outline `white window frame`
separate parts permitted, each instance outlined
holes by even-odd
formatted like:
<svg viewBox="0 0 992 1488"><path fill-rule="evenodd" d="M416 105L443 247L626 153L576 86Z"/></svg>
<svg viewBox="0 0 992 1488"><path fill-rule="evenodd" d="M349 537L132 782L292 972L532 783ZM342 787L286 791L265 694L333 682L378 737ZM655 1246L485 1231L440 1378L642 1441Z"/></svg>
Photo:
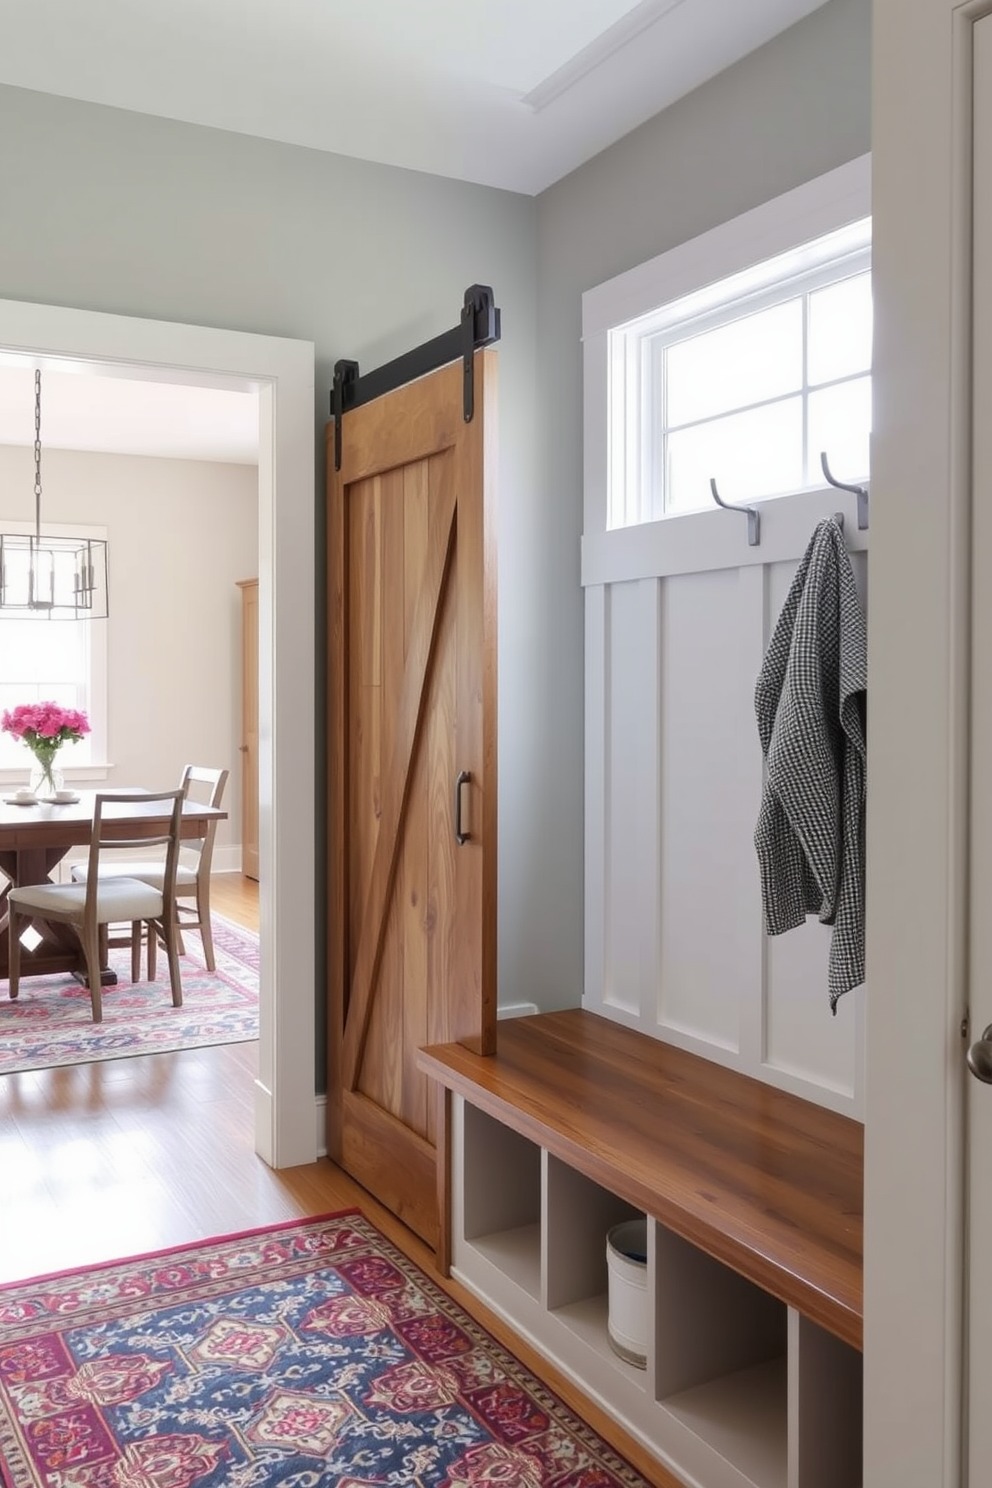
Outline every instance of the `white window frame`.
<svg viewBox="0 0 992 1488"><path fill-rule="evenodd" d="M690 296L610 333L610 464L609 517L611 529L689 513L665 509L668 495L664 465L665 438L668 431L664 398L665 354L670 347L728 325L741 318L809 296L816 291L871 270L870 219L860 219L869 223L867 244L860 233L856 244L836 248L826 262L800 268L791 254L792 271L784 271L782 257L768 261L768 283L742 290L740 274L715 286L711 303L693 306L699 296ZM803 382L787 396L801 396L805 405L803 424L805 442L808 399L815 390L856 380L866 375L861 371L815 385L808 383L804 340ZM747 409L732 408L696 421L704 424ZM866 479L868 469L846 470L847 478ZM795 489L816 489L820 482L805 482ZM702 497L697 510L708 508ZM837 234L817 242L836 241ZM774 492L774 498L792 492Z"/></svg>
<svg viewBox="0 0 992 1488"><path fill-rule="evenodd" d="M862 156L584 293L583 298L584 421L584 501L583 584L612 581L614 564L608 560L611 552L630 554L632 541L645 550L668 544L678 570L679 528L699 520L700 513L673 515L626 527L609 528L611 424L610 389L613 332L643 317L646 324L664 307L871 216L870 155ZM641 558L651 567L646 550Z"/></svg>
<svg viewBox="0 0 992 1488"><path fill-rule="evenodd" d="M88 692L86 710L90 723L90 762L83 764L72 764L72 746L68 746L59 754L59 768L69 784L106 780L111 767L108 761L108 635L109 619L95 619L81 622L87 626L88 659ZM67 526L45 522L43 533L55 537L76 537L107 541L106 527L90 525ZM0 787L21 783L33 760L25 746L23 768L0 768ZM35 531L34 523L4 519L2 526L5 532L28 535ZM0 615L0 641L2 641L4 620ZM59 625L67 622L59 620L44 623Z"/></svg>

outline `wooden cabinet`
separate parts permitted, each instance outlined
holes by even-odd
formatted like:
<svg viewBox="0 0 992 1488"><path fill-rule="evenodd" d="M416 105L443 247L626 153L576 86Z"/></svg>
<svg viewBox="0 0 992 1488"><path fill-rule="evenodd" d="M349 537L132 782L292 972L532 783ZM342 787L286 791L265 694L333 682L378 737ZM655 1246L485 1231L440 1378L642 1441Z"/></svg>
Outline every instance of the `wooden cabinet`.
<svg viewBox="0 0 992 1488"><path fill-rule="evenodd" d="M258 578L238 582L242 597L242 737L240 748L242 767L242 873L247 877L258 881L259 875L258 745Z"/></svg>

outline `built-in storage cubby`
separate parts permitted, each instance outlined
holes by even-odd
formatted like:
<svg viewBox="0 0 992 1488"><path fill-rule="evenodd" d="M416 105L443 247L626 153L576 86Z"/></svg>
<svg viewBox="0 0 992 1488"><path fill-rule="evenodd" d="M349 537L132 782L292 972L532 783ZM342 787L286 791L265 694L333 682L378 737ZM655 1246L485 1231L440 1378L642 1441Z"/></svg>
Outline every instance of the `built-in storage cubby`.
<svg viewBox="0 0 992 1488"><path fill-rule="evenodd" d="M608 1332L608 1277L606 1237L610 1229L626 1220L644 1217L636 1208L552 1156L546 1154L546 1178L543 1235L544 1302L550 1314L588 1350L601 1357L608 1366L625 1375L635 1387L646 1389L646 1372L623 1360L610 1346Z"/></svg>
<svg viewBox="0 0 992 1488"><path fill-rule="evenodd" d="M680 1424L710 1445L754 1483L785 1486L787 1479L788 1390L787 1386L788 1309L781 1301L662 1226L656 1224L654 1249L655 1397Z"/></svg>
<svg viewBox="0 0 992 1488"><path fill-rule="evenodd" d="M452 1272L647 1447L672 1473L702 1488L861 1488L860 1137L851 1121L720 1070L701 1060L577 1010L502 1024L500 1052L487 1060L453 1044L421 1052L422 1065L451 1087ZM645 1368L630 1363L611 1348L607 1235L617 1224L646 1216Z"/></svg>
<svg viewBox="0 0 992 1488"><path fill-rule="evenodd" d="M464 1168L463 1233L465 1241L483 1258L518 1286L536 1298L540 1295L541 1269L542 1154L540 1147L470 1105L464 1112L465 1149L471 1156Z"/></svg>
<svg viewBox="0 0 992 1488"><path fill-rule="evenodd" d="M790 1481L806 1488L833 1488L836 1484L861 1482L863 1369L861 1353L820 1328L801 1315L790 1312L790 1332Z"/></svg>

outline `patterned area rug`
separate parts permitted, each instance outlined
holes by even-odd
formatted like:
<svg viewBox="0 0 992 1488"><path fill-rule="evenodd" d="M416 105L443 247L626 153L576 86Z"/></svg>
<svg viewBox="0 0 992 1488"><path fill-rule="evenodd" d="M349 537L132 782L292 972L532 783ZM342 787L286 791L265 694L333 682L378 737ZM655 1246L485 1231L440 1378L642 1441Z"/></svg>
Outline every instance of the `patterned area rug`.
<svg viewBox="0 0 992 1488"><path fill-rule="evenodd" d="M110 961L119 978L117 986L103 989L103 1023L93 1024L89 992L67 975L23 978L17 1002L9 1001L6 981L0 982L0 1074L251 1040L258 1038L259 937L216 915L212 916L217 971L206 972L198 933L185 933L186 954L181 960L184 1005L177 1010L172 1004L166 957L160 950L156 983L130 983L130 949L110 951Z"/></svg>
<svg viewBox="0 0 992 1488"><path fill-rule="evenodd" d="M357 1213L303 1221L65 1275L0 1287L0 1472L6 1488L482 1488L648 1488L644 1479Z"/></svg>

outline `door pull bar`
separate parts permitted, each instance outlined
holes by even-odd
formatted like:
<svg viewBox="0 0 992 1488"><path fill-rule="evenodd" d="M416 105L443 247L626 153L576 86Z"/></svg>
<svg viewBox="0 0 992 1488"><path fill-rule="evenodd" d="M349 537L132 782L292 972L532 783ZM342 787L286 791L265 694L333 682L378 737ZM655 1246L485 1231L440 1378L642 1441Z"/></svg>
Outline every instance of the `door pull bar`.
<svg viewBox="0 0 992 1488"><path fill-rule="evenodd" d="M456 842L460 846L470 840L470 832L463 830L462 813L462 787L470 782L471 776L470 772L463 770L457 774L454 793L454 833Z"/></svg>

